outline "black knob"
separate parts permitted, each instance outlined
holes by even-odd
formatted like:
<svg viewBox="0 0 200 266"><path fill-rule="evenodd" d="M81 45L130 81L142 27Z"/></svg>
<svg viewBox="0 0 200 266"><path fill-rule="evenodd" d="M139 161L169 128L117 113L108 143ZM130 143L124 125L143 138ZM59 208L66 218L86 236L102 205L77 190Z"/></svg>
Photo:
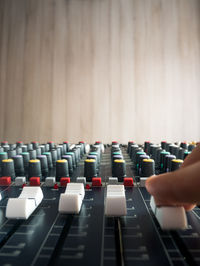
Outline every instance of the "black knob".
<svg viewBox="0 0 200 266"><path fill-rule="evenodd" d="M30 158L31 160L35 160L37 156L36 151L37 150L29 150Z"/></svg>
<svg viewBox="0 0 200 266"><path fill-rule="evenodd" d="M27 152L28 150L27 145L24 145L20 148L22 148L22 152Z"/></svg>
<svg viewBox="0 0 200 266"><path fill-rule="evenodd" d="M22 153L22 148L21 147L17 147L16 150L16 154L19 155Z"/></svg>
<svg viewBox="0 0 200 266"><path fill-rule="evenodd" d="M15 175L14 163L13 159L4 159L2 162L2 176L10 176L13 181L15 177Z"/></svg>
<svg viewBox="0 0 200 266"><path fill-rule="evenodd" d="M60 181L60 178L63 177L69 177L69 173L68 164L67 160L63 159L61 160L57 160L56 165L56 181Z"/></svg>
<svg viewBox="0 0 200 266"><path fill-rule="evenodd" d="M85 176L87 181L91 181L93 177L97 177L97 176L96 160L95 159L86 159L84 163L84 178Z"/></svg>
<svg viewBox="0 0 200 266"><path fill-rule="evenodd" d="M141 155L146 155L146 153L142 151L138 152L137 152L135 157L134 164L134 168L137 169L139 168L139 159Z"/></svg>
<svg viewBox="0 0 200 266"><path fill-rule="evenodd" d="M49 141L48 143L50 150L55 149L55 143L53 141Z"/></svg>
<svg viewBox="0 0 200 266"><path fill-rule="evenodd" d="M145 154L144 155L140 155L139 157L139 161L137 170L135 174L139 176L141 175L141 173L142 163L143 159L150 159L149 155Z"/></svg>
<svg viewBox="0 0 200 266"><path fill-rule="evenodd" d="M167 142L165 141L161 141L161 148L164 150L166 150L167 146Z"/></svg>
<svg viewBox="0 0 200 266"><path fill-rule="evenodd" d="M166 156L170 154L170 153L164 150L160 153L160 171L161 173L164 172L164 161Z"/></svg>
<svg viewBox="0 0 200 266"><path fill-rule="evenodd" d="M8 141L2 141L1 144L1 146L5 146L8 145Z"/></svg>
<svg viewBox="0 0 200 266"><path fill-rule="evenodd" d="M14 162L15 172L17 176L23 176L24 174L24 166L23 159L22 155L16 155L12 157L12 158Z"/></svg>
<svg viewBox="0 0 200 266"><path fill-rule="evenodd" d="M130 147L129 154L130 158L132 158L134 150L137 148L138 148L140 147L136 144L132 144Z"/></svg>
<svg viewBox="0 0 200 266"><path fill-rule="evenodd" d="M40 155L36 157L38 158L36 159L40 160L41 166L42 176L46 177L48 174L48 165L47 156L45 155Z"/></svg>
<svg viewBox="0 0 200 266"><path fill-rule="evenodd" d="M129 141L128 143L127 152L130 156L130 154L131 145L134 145L134 141Z"/></svg>
<svg viewBox="0 0 200 266"><path fill-rule="evenodd" d="M184 158L185 149L180 147L178 151L178 153L177 158L183 160Z"/></svg>
<svg viewBox="0 0 200 266"><path fill-rule="evenodd" d="M174 159L176 159L176 156L171 154L167 154L169 155L166 155L164 159L163 166L164 172L169 172L171 169L171 161Z"/></svg>
<svg viewBox="0 0 200 266"><path fill-rule="evenodd" d="M76 167L76 165L75 154L72 152L67 152L66 155L70 155L72 158L73 165L73 169L77 168Z"/></svg>
<svg viewBox="0 0 200 266"><path fill-rule="evenodd" d="M145 153L148 153L146 154L150 155L150 147L151 143L149 141L145 141L144 144L144 149Z"/></svg>
<svg viewBox="0 0 200 266"><path fill-rule="evenodd" d="M17 155L17 154L16 150L9 150L7 151L8 155L8 158L12 158L13 156Z"/></svg>
<svg viewBox="0 0 200 266"><path fill-rule="evenodd" d="M1 152L0 155L0 174L2 170L2 160L8 159L8 155L7 152Z"/></svg>
<svg viewBox="0 0 200 266"><path fill-rule="evenodd" d="M125 160L121 159L119 160L114 160L113 166L113 170L112 172L114 173L112 173L114 177L118 177L118 179L121 183L123 180L123 179L126 175L126 167Z"/></svg>
<svg viewBox="0 0 200 266"><path fill-rule="evenodd" d="M184 149L187 149L187 143L185 142L181 142L180 147Z"/></svg>
<svg viewBox="0 0 200 266"><path fill-rule="evenodd" d="M21 154L23 158L24 168L26 172L28 169L30 159L30 155L29 152L22 152L22 154Z"/></svg>
<svg viewBox="0 0 200 266"><path fill-rule="evenodd" d="M147 177L151 176L155 174L155 161L152 159L143 159L141 166L141 176L143 177Z"/></svg>
<svg viewBox="0 0 200 266"><path fill-rule="evenodd" d="M36 150L36 156L38 156L42 154L41 152L41 148L39 146Z"/></svg>
<svg viewBox="0 0 200 266"><path fill-rule="evenodd" d="M175 171L175 170L179 169L183 162L183 160L177 159L173 159L171 162L171 171Z"/></svg>
<svg viewBox="0 0 200 266"><path fill-rule="evenodd" d="M48 164L48 168L50 169L53 168L52 157L51 152L46 152L42 154L45 155L46 155Z"/></svg>
<svg viewBox="0 0 200 266"><path fill-rule="evenodd" d="M27 146L27 150L30 151L28 150L33 150L33 144L31 143L26 144Z"/></svg>
<svg viewBox="0 0 200 266"><path fill-rule="evenodd" d="M21 141L19 141L16 143L17 147L22 147L23 146L23 142Z"/></svg>
<svg viewBox="0 0 200 266"><path fill-rule="evenodd" d="M54 167L56 164L57 159L58 160L57 150L55 149L53 149L50 151L52 156L52 161Z"/></svg>
<svg viewBox="0 0 200 266"><path fill-rule="evenodd" d="M37 149L39 147L39 143L36 141L31 142L32 146L33 144L33 149Z"/></svg>
<svg viewBox="0 0 200 266"><path fill-rule="evenodd" d="M31 177L40 177L41 179L42 175L41 170L41 165L40 160L36 159L32 160L29 161L28 175L29 179Z"/></svg>
<svg viewBox="0 0 200 266"><path fill-rule="evenodd" d="M66 147L66 152L70 151L69 150L70 145L69 145L68 141L64 141L63 143Z"/></svg>
<svg viewBox="0 0 200 266"><path fill-rule="evenodd" d="M69 175L71 176L73 173L73 169L72 156L70 155L64 155L63 154L62 159L64 159L68 161Z"/></svg>

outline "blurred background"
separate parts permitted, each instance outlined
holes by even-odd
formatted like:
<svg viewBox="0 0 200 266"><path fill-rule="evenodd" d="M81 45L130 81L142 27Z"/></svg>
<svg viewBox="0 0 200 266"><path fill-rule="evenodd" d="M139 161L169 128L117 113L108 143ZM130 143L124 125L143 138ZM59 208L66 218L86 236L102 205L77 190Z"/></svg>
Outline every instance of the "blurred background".
<svg viewBox="0 0 200 266"><path fill-rule="evenodd" d="M106 143L116 140L126 144L131 139L139 143L148 140L155 142L162 140L171 141L181 140L186 141L198 140L200 129L200 0L194 0L14 0L0 0L0 139L11 142L36 140L41 142L53 140L59 142L66 140L73 142L84 140L90 143L100 140Z"/></svg>

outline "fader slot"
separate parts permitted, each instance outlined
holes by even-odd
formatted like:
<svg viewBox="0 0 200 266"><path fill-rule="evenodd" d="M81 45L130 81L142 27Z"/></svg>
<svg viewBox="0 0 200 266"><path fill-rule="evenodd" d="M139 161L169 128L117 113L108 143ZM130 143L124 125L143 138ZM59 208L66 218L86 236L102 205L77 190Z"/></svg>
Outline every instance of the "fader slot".
<svg viewBox="0 0 200 266"><path fill-rule="evenodd" d="M119 266L123 266L125 265L124 256L124 250L122 236L122 231L120 218L115 217L114 219L115 227L115 235L116 251L117 263Z"/></svg>
<svg viewBox="0 0 200 266"><path fill-rule="evenodd" d="M62 251L63 246L66 238L69 232L73 219L74 215L66 215L65 219L66 219L65 225L64 225L60 235L56 244L54 248L54 250L51 256L50 260L48 264L48 266L52 266L57 265L57 260L59 257Z"/></svg>

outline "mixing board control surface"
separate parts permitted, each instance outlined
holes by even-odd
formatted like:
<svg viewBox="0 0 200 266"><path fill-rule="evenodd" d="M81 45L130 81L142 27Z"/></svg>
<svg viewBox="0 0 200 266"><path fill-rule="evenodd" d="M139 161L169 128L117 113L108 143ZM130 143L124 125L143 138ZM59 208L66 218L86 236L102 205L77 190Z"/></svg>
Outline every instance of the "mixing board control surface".
<svg viewBox="0 0 200 266"><path fill-rule="evenodd" d="M0 202L0 265L43 265L41 266L50 265L100 265L98 266L131 265L141 266L150 265L200 265L200 210L197 206L194 210L187 213L188 225L187 230L163 231L159 225L150 206L150 196L145 187L141 187L139 182L136 182L134 166L132 160L127 152L127 147L121 147L121 153L126 164L126 177L131 177L134 181L133 186L125 186L125 195L126 199L127 215L118 217L110 217L105 215L105 200L108 181L112 176L111 153L111 147L106 147L105 151L102 155L99 164L98 176L101 177L102 184L98 186L93 186L90 180L85 186L85 195L82 202L81 211L77 214L67 214L59 213L58 208L61 193L64 193L66 188L60 186L57 180L57 186L46 186L45 181L45 176L42 177L40 187L42 190L43 198L40 204L27 220L7 219L5 215L7 203L9 198L17 198L22 193L23 185L17 186L13 179L11 185L7 186L1 186L0 191L2 198ZM84 177L84 162L88 155L84 154L77 164L77 167L73 169L73 173L70 177L70 182L76 182L76 177ZM48 174L50 176L56 176L55 169L55 164ZM29 186L28 182L25 186Z"/></svg>

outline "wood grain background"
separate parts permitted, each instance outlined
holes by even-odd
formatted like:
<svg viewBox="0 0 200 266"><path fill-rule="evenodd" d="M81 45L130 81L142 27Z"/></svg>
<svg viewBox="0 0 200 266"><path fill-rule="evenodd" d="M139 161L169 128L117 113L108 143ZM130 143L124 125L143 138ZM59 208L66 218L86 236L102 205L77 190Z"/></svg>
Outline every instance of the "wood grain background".
<svg viewBox="0 0 200 266"><path fill-rule="evenodd" d="M191 140L199 138L200 126L200 0L194 0L16 0L0 0L0 140L7 140L13 142L20 140L28 141L37 140L42 142L52 140L59 142L65 140L76 142L81 139L91 143L97 140L108 142L118 140L125 143L131 139L140 142L147 140L157 142L161 140Z"/></svg>

